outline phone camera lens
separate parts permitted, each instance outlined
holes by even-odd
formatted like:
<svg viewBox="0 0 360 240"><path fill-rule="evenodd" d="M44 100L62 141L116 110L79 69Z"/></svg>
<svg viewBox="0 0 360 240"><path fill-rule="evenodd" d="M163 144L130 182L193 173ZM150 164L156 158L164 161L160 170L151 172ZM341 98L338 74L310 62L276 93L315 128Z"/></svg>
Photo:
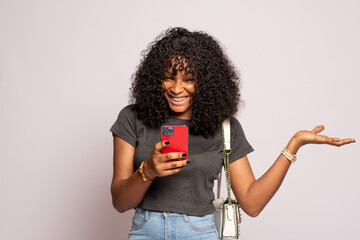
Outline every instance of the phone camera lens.
<svg viewBox="0 0 360 240"><path fill-rule="evenodd" d="M173 127L169 127L165 126L163 127L162 128L162 134L165 136L170 136L174 134L174 129Z"/></svg>

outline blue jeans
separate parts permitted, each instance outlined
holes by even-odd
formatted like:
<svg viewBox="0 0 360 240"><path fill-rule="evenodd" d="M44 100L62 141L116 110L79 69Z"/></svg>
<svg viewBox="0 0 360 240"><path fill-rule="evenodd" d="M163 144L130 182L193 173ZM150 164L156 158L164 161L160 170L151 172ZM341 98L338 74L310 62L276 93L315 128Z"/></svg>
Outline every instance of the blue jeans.
<svg viewBox="0 0 360 240"><path fill-rule="evenodd" d="M144 210L137 208L133 219L133 223L129 235L130 240L146 239L157 240L173 240L177 239L180 240L184 239L209 240L219 240L218 233L215 227L213 214L209 214L204 216L190 216L185 214L160 212Z"/></svg>

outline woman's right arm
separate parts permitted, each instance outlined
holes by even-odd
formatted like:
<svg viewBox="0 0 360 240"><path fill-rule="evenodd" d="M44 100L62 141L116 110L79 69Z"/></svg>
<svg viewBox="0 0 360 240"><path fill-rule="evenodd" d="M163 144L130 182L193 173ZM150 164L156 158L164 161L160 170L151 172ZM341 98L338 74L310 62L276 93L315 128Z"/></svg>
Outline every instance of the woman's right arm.
<svg viewBox="0 0 360 240"><path fill-rule="evenodd" d="M114 155L113 178L111 186L111 190L113 206L120 212L124 212L130 209L136 207L140 203L144 196L147 190L151 184L151 182L144 182L138 172L138 170L134 171L134 162L135 148L131 145L119 137L115 135L113 140L114 148Z"/></svg>
<svg viewBox="0 0 360 240"><path fill-rule="evenodd" d="M134 164L135 148L131 145L119 137L114 134L114 167L113 178L111 186L111 190L113 205L119 212L124 212L130 209L134 208L140 204L144 197L146 192L153 181L144 182L140 174L138 169L134 170ZM182 158L183 153L175 153L161 154L161 149L167 144L164 142L159 142L155 144L154 148L150 154L150 157L144 162L143 169L145 175L150 179L154 179L157 177L161 177L174 174L180 171L182 167L190 163L186 160L166 162L169 160Z"/></svg>

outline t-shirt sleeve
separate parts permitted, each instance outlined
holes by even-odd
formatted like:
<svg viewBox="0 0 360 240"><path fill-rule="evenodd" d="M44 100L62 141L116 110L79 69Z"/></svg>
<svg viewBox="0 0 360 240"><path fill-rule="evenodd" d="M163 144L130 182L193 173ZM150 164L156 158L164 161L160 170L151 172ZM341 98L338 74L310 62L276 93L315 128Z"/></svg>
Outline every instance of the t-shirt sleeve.
<svg viewBox="0 0 360 240"><path fill-rule="evenodd" d="M136 147L137 136L136 131L136 114L134 110L133 111L129 105L121 110L116 121L115 122L112 126L110 130L113 134L121 138L128 143L134 147Z"/></svg>
<svg viewBox="0 0 360 240"><path fill-rule="evenodd" d="M232 117L230 122L231 124L231 151L232 149L229 159L230 163L231 163L239 159L240 159L253 151L254 151L252 147L249 143L246 138L243 130L240 123L239 122L236 118Z"/></svg>

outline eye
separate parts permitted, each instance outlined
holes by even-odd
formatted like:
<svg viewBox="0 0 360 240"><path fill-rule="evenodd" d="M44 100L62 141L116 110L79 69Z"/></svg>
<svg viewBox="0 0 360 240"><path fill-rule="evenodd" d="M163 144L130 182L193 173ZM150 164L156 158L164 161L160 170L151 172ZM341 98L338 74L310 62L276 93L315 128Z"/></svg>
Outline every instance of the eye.
<svg viewBox="0 0 360 240"><path fill-rule="evenodd" d="M192 82L197 81L193 78L189 78L185 80L187 81L185 82Z"/></svg>
<svg viewBox="0 0 360 240"><path fill-rule="evenodd" d="M173 81L175 79L168 77L166 77L165 76L164 81Z"/></svg>

